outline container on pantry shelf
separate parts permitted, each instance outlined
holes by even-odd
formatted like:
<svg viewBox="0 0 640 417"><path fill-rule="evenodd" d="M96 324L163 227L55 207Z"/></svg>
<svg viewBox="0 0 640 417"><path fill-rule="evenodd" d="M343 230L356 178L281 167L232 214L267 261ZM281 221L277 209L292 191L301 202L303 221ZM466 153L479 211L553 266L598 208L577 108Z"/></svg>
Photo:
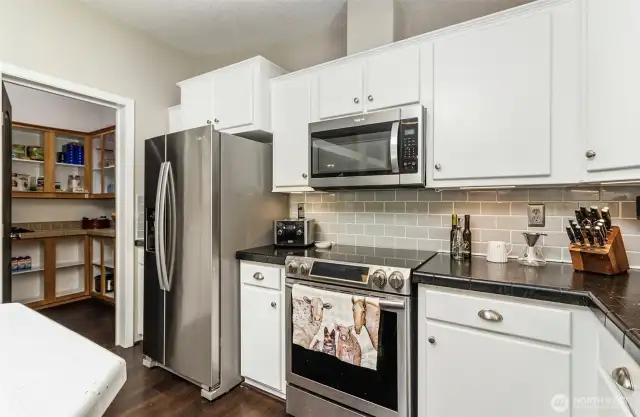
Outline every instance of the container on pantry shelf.
<svg viewBox="0 0 640 417"><path fill-rule="evenodd" d="M30 182L29 187L29 191L44 191L44 176L30 176L29 179Z"/></svg>
<svg viewBox="0 0 640 417"><path fill-rule="evenodd" d="M27 146L26 149L27 155L29 159L33 160L44 161L44 147L40 146Z"/></svg>
<svg viewBox="0 0 640 417"><path fill-rule="evenodd" d="M16 173L12 173L12 191L28 191L29 189L29 175L25 174Z"/></svg>
<svg viewBox="0 0 640 417"><path fill-rule="evenodd" d="M12 272L14 272L18 270L18 258L16 257L12 257L11 260L11 268Z"/></svg>
<svg viewBox="0 0 640 417"><path fill-rule="evenodd" d="M25 265L24 269L27 270L31 270L32 268L32 260L31 256L25 256Z"/></svg>
<svg viewBox="0 0 640 417"><path fill-rule="evenodd" d="M24 270L25 268L25 258L23 257L18 257L18 270Z"/></svg>
<svg viewBox="0 0 640 417"><path fill-rule="evenodd" d="M20 144L12 144L12 159L28 159L27 156L26 149L26 145Z"/></svg>

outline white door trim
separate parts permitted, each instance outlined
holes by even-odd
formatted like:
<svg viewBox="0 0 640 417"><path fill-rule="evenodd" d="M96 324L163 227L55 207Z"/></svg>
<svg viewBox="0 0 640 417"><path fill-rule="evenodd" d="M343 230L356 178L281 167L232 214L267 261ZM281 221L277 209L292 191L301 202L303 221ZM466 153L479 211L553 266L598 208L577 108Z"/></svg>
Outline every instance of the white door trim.
<svg viewBox="0 0 640 417"><path fill-rule="evenodd" d="M116 110L116 176L117 185L116 190L116 263L115 267L116 277L116 335L115 344L124 347L131 347L134 342L134 286L136 271L134 260L135 245L134 214L134 157L135 123L134 100L62 79L39 73L9 64L0 62L0 81L6 81L72 98L110 107ZM0 283L3 278L0 274Z"/></svg>

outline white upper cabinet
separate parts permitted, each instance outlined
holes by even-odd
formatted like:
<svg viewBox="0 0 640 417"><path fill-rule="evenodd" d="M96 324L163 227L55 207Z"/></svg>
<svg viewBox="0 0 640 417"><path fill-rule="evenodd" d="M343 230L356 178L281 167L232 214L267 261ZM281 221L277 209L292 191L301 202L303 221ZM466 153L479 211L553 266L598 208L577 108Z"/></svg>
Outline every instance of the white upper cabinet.
<svg viewBox="0 0 640 417"><path fill-rule="evenodd" d="M259 69L254 65L242 65L223 69L214 72L213 119L214 125L218 131L251 124L254 122L254 73Z"/></svg>
<svg viewBox="0 0 640 417"><path fill-rule="evenodd" d="M640 2L636 0L586 0L586 25L587 29L586 50L587 109L586 114L587 134L587 145L581 155L587 160L588 180L620 180L640 178L640 132L640 107L637 100L640 95L640 51L637 44L640 39Z"/></svg>
<svg viewBox="0 0 640 417"><path fill-rule="evenodd" d="M420 59L419 48L416 44L387 51L375 53L365 61L365 82L364 97L366 110L371 111L419 102L420 84Z"/></svg>
<svg viewBox="0 0 640 417"><path fill-rule="evenodd" d="M179 83L181 90L181 110L182 128L186 129L205 125L210 120L217 130L227 133L256 138L270 138L272 132L271 119L269 80L286 72L261 56L252 58Z"/></svg>
<svg viewBox="0 0 640 417"><path fill-rule="evenodd" d="M324 68L317 73L315 93L317 101L318 118L323 119L359 113L364 109L362 100L363 90L363 70L361 61L356 60Z"/></svg>
<svg viewBox="0 0 640 417"><path fill-rule="evenodd" d="M182 82L178 84L181 89L181 103L180 108L181 118L181 129L185 130L206 125L208 120L212 120L213 98L212 100L213 84L213 77L209 74L205 74Z"/></svg>
<svg viewBox="0 0 640 417"><path fill-rule="evenodd" d="M301 191L308 190L309 164L309 135L308 124L310 120L310 84L308 76L304 75L295 77L272 81L272 104L273 146L273 183L274 191Z"/></svg>
<svg viewBox="0 0 640 417"><path fill-rule="evenodd" d="M428 183L432 186L499 185L523 183L565 183L579 180L575 167L575 154L579 146L579 52L580 18L578 0L509 17L438 38L423 47L422 81L423 103L430 113L428 130L433 144L433 151L428 160Z"/></svg>

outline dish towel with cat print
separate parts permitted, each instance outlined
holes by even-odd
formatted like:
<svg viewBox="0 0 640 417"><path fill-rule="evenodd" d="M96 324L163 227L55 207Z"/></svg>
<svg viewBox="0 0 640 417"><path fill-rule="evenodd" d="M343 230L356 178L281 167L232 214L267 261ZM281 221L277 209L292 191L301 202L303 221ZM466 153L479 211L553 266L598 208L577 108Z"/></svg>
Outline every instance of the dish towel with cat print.
<svg viewBox="0 0 640 417"><path fill-rule="evenodd" d="M380 310L378 298L353 296L345 293L323 290L299 284L295 284L292 289L292 310L293 343L304 348L330 355L350 364L375 370L377 369L377 355L380 324Z"/></svg>

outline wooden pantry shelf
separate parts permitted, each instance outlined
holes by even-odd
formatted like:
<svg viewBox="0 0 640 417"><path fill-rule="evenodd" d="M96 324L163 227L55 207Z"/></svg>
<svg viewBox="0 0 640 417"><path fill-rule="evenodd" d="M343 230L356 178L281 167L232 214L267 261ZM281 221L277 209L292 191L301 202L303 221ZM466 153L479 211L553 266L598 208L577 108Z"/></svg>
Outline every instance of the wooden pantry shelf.
<svg viewBox="0 0 640 417"><path fill-rule="evenodd" d="M115 193L105 193L101 194L92 194L90 198L95 199L115 199Z"/></svg>
<svg viewBox="0 0 640 417"><path fill-rule="evenodd" d="M112 295L104 295L95 291L91 290L91 297L93 297L100 300L110 304L115 304L115 299L113 293L110 294Z"/></svg>

